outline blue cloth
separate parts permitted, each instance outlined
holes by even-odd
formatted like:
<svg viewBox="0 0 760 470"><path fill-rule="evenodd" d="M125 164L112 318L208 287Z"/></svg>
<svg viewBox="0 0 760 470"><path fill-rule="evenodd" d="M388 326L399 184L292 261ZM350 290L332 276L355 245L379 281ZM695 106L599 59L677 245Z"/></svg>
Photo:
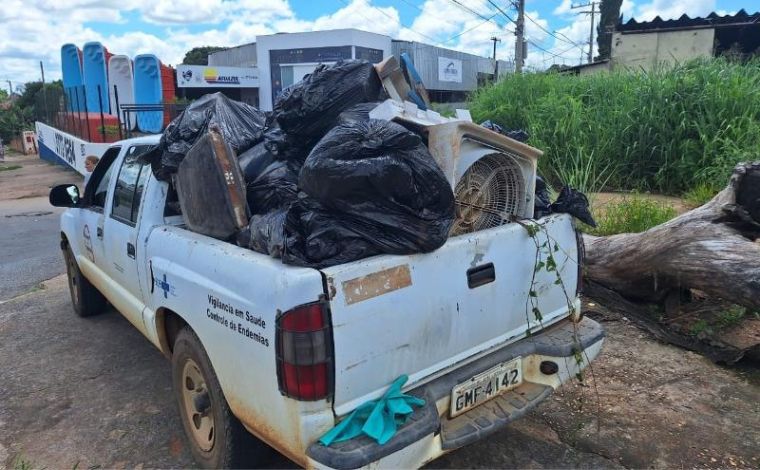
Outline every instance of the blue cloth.
<svg viewBox="0 0 760 470"><path fill-rule="evenodd" d="M387 443L395 434L398 426L403 424L414 411L413 406L425 406L425 400L401 393L401 387L408 381L408 376L402 375L394 381L385 393L380 399L367 402L359 406L346 418L320 438L319 442L326 446L336 443L349 440L364 434L373 439L381 445Z"/></svg>

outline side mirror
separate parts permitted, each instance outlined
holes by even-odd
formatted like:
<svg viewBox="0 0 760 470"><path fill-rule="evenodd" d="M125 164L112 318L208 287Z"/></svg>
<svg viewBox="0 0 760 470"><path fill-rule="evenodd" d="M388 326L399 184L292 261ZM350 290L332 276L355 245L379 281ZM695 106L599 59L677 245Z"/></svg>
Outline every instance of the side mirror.
<svg viewBox="0 0 760 470"><path fill-rule="evenodd" d="M77 206L80 200L80 196L78 186L71 184L64 184L62 185L58 185L52 188L49 195L49 201L52 206L59 207L73 207Z"/></svg>

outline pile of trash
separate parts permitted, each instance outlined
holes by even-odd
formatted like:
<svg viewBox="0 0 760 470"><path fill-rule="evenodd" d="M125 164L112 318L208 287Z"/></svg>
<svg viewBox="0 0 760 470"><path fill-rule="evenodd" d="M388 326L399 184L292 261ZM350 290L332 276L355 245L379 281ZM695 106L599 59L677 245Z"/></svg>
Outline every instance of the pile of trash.
<svg viewBox="0 0 760 470"><path fill-rule="evenodd" d="M328 267L380 254L410 254L434 251L446 242L456 216L455 196L450 183L428 149L418 127L402 125L390 120L370 118L370 113L388 97L375 67L365 60L348 60L317 67L314 72L281 93L270 114L243 103L234 101L219 93L207 95L191 104L167 128L158 145L145 155L157 179L170 182L176 190L187 229L282 259L285 264L318 268ZM563 189L557 201L551 204L546 184L538 178L535 201L535 218L558 212L568 212L593 225L585 195L569 188ZM488 120L480 125L523 143L530 136L522 130L509 130Z"/></svg>
<svg viewBox="0 0 760 470"><path fill-rule="evenodd" d="M374 66L367 61L348 60L321 67L280 94L270 115L218 93L207 95L192 104L168 126L158 146L147 154L155 176L176 186L187 229L220 239L234 241L239 245L279 258L287 264L320 268L353 261L380 253L409 254L433 251L445 243L455 216L454 192L419 135L392 121L369 119L369 113L385 96Z"/></svg>

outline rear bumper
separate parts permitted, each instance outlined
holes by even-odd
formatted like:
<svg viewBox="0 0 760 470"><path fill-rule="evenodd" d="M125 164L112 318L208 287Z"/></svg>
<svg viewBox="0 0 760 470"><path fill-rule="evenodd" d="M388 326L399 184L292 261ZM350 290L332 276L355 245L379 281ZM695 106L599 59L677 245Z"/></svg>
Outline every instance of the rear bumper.
<svg viewBox="0 0 760 470"><path fill-rule="evenodd" d="M408 392L426 399L426 406L416 411L412 417L389 442L382 446L364 436L328 447L315 442L306 450L310 466L318 468L351 469L367 466L386 468L416 468L450 451L484 438L524 415L549 396L555 389L582 370L599 354L604 340L604 331L598 323L585 317L580 323L574 324L568 320L560 322L535 335L496 351ZM450 396L453 387L498 364L521 357L524 381L521 386L452 419L449 418ZM550 360L559 366L556 373L547 375L540 372L540 363Z"/></svg>

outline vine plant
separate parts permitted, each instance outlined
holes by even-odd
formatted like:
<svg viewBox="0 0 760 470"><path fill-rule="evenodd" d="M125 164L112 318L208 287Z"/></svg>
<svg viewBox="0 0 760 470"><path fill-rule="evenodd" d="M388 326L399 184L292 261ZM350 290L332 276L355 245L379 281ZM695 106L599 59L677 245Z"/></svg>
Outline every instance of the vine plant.
<svg viewBox="0 0 760 470"><path fill-rule="evenodd" d="M568 292L562 276L561 269L558 265L557 258L561 252L569 261L576 261L550 234L546 226L546 221L524 220L516 222L523 227L535 245L535 256L534 267L531 278L531 282L526 303L526 316L528 323L527 337L532 334L530 326L530 316L532 315L542 328L544 315L539 306L538 287L536 278L538 273L544 271L553 275L553 284L561 288L569 312L575 312L575 305ZM596 381L591 363L584 351L580 339L577 322L573 321L573 354L576 364L580 367L586 362L590 372L597 399L597 407L599 407L599 396ZM580 384L584 384L585 378L582 369L575 375ZM581 393L581 407L584 401Z"/></svg>

